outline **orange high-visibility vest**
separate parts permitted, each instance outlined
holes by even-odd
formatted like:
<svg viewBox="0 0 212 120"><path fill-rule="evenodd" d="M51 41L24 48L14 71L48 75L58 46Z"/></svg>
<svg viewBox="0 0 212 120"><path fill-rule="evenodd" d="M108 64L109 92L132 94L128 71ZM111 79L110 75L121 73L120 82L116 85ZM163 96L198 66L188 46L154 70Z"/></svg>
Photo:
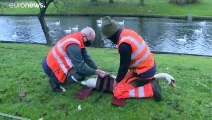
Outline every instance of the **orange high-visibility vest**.
<svg viewBox="0 0 212 120"><path fill-rule="evenodd" d="M137 87L132 86L130 83L131 82L138 79L134 74L133 71L129 71L125 76L117 85L114 89L113 91L114 97L119 98L117 99L126 98L132 98L130 97L137 98L146 98L151 97L153 96L153 92L151 82L148 83L143 86Z"/></svg>
<svg viewBox="0 0 212 120"><path fill-rule="evenodd" d="M148 46L142 38L142 37L138 35L135 31L127 29L123 29L123 30L120 35L118 45L118 49L121 43L128 43L131 47L132 48L131 61L129 68L129 69L133 69L137 74L141 74L141 73L145 72L150 69L154 66L154 58Z"/></svg>
<svg viewBox="0 0 212 120"><path fill-rule="evenodd" d="M71 60L68 56L67 52L66 51L67 46L71 44L75 44L79 46L81 49L84 48L85 48L83 41L83 38L81 33L79 32L77 33L71 34L64 37L56 43L54 47L50 50L47 56L47 58L46 60L48 65L57 78L61 83L64 83L66 79L68 71L71 69L73 65Z"/></svg>

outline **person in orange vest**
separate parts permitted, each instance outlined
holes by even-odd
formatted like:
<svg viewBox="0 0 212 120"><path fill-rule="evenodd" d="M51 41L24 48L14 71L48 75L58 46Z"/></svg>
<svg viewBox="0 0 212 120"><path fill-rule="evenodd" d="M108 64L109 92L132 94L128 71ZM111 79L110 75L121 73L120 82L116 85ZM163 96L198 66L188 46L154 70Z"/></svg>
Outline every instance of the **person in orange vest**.
<svg viewBox="0 0 212 120"><path fill-rule="evenodd" d="M79 32L67 35L57 42L54 46L48 53L46 57L44 58L42 62L42 66L44 71L49 77L49 82L53 91L57 91L60 90L60 85L63 84L71 84L82 80L87 76L93 75L95 74L100 76L103 77L107 74L106 72L98 69L95 63L91 58L86 49L85 46L90 46L93 41L94 41L95 37L95 32L91 27L87 27L85 28L84 28Z"/></svg>
<svg viewBox="0 0 212 120"><path fill-rule="evenodd" d="M148 46L141 36L137 33L131 29L119 28L117 23L114 19L113 21L109 16L105 16L107 17L104 17L102 23L102 27L101 29L104 36L118 46L118 51L120 55L120 63L117 76L116 77L114 85L113 93L115 98L118 99L123 99L132 97L137 98L143 98L154 97L156 101L160 101L161 99L161 89L158 80L154 79L154 77L153 77L156 73L156 66L153 55L152 54Z"/></svg>

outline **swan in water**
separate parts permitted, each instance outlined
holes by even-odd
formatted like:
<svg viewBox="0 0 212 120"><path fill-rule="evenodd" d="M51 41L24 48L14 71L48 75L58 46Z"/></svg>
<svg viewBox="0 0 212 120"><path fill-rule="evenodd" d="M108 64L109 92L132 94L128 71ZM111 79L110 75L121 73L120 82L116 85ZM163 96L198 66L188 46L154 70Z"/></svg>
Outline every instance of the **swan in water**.
<svg viewBox="0 0 212 120"><path fill-rule="evenodd" d="M97 24L102 24L102 18L98 19L100 20L96 20L97 22Z"/></svg>
<svg viewBox="0 0 212 120"><path fill-rule="evenodd" d="M96 20L97 22L97 26L100 27L102 26L102 18L98 19L100 20Z"/></svg>
<svg viewBox="0 0 212 120"><path fill-rule="evenodd" d="M187 35L186 36L185 34L183 38L179 38L176 40L184 42L187 41Z"/></svg>
<svg viewBox="0 0 212 120"><path fill-rule="evenodd" d="M97 25L99 28L102 27L102 24L97 24Z"/></svg>
<svg viewBox="0 0 212 120"><path fill-rule="evenodd" d="M205 26L206 24L206 20L202 21L198 24L201 26Z"/></svg>
<svg viewBox="0 0 212 120"><path fill-rule="evenodd" d="M54 23L56 25L60 25L60 19L59 21Z"/></svg>
<svg viewBox="0 0 212 120"><path fill-rule="evenodd" d="M202 29L203 28L194 30L195 33L197 34L201 34L202 33Z"/></svg>
<svg viewBox="0 0 212 120"><path fill-rule="evenodd" d="M70 34L72 31L70 26L69 29L63 31L67 34Z"/></svg>
<svg viewBox="0 0 212 120"><path fill-rule="evenodd" d="M78 25L76 25L76 27L71 28L73 32L78 32Z"/></svg>
<svg viewBox="0 0 212 120"><path fill-rule="evenodd" d="M120 24L118 25L124 26L124 20L117 23Z"/></svg>
<svg viewBox="0 0 212 120"><path fill-rule="evenodd" d="M17 37L16 31L12 36L13 39L16 39Z"/></svg>

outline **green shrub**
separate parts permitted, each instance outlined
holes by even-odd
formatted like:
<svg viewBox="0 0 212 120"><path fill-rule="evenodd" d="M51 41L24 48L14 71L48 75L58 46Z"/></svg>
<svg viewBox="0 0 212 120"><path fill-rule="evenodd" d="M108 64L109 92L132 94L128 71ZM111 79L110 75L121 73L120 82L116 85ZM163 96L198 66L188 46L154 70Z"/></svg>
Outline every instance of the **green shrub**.
<svg viewBox="0 0 212 120"><path fill-rule="evenodd" d="M171 3L174 3L180 5L190 4L198 2L200 0L170 0Z"/></svg>

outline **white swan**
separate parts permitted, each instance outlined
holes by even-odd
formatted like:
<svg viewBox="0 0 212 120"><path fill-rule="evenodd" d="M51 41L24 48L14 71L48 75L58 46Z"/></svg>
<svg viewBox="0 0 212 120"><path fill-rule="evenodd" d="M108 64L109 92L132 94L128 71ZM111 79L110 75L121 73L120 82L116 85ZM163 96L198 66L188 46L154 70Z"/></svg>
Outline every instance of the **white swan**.
<svg viewBox="0 0 212 120"><path fill-rule="evenodd" d="M102 18L98 19L100 20L96 20L97 22L97 24L102 24Z"/></svg>
<svg viewBox="0 0 212 120"><path fill-rule="evenodd" d="M175 86L174 81L175 83L175 79L170 75L166 73L157 73L159 74L155 74L154 77L156 79L163 79L167 81L168 83L169 84L173 86L174 87ZM82 85L85 85L89 87L94 88L96 87L96 84L97 78L90 78L90 79L82 81L81 82Z"/></svg>
<svg viewBox="0 0 212 120"><path fill-rule="evenodd" d="M78 25L75 26L77 27L73 27L71 28L73 32L78 32Z"/></svg>
<svg viewBox="0 0 212 120"><path fill-rule="evenodd" d="M201 26L205 26L206 24L206 20L202 21L198 24Z"/></svg>
<svg viewBox="0 0 212 120"><path fill-rule="evenodd" d="M124 26L124 20L117 23L120 24L118 25Z"/></svg>
<svg viewBox="0 0 212 120"><path fill-rule="evenodd" d="M100 23L96 25L100 28L101 26L102 28L102 23Z"/></svg>
<svg viewBox="0 0 212 120"><path fill-rule="evenodd" d="M89 87L94 88L96 87L96 84L97 78L90 78L90 79L82 81L81 82L82 85L85 85Z"/></svg>
<svg viewBox="0 0 212 120"><path fill-rule="evenodd" d="M100 20L96 20L97 24L97 25L99 28L102 27L102 18L98 19Z"/></svg>
<svg viewBox="0 0 212 120"><path fill-rule="evenodd" d="M59 21L54 23L56 25L60 25L60 19Z"/></svg>
<svg viewBox="0 0 212 120"><path fill-rule="evenodd" d="M157 73L159 74L155 74L154 77L156 79L163 79L167 81L169 85L170 83L173 87L174 85L175 79L170 75L166 73Z"/></svg>
<svg viewBox="0 0 212 120"><path fill-rule="evenodd" d="M16 31L12 36L13 39L16 39L17 37Z"/></svg>
<svg viewBox="0 0 212 120"><path fill-rule="evenodd" d="M202 32L202 28L194 30L195 33L197 34L201 34Z"/></svg>
<svg viewBox="0 0 212 120"><path fill-rule="evenodd" d="M186 36L185 34L183 38L179 38L176 40L184 42L187 41L187 35Z"/></svg>
<svg viewBox="0 0 212 120"><path fill-rule="evenodd" d="M69 29L63 31L67 34L70 34L72 31L70 26Z"/></svg>

